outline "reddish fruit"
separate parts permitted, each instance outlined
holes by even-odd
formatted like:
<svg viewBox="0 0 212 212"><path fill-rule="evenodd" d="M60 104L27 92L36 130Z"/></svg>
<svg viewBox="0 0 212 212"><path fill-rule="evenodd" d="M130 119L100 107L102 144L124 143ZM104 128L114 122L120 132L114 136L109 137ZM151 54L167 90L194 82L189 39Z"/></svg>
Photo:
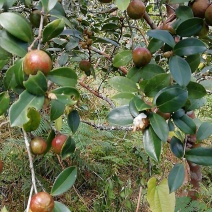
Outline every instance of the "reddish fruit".
<svg viewBox="0 0 212 212"><path fill-rule="evenodd" d="M55 154L60 154L63 146L66 140L67 140L67 136L65 135L59 134L61 135L56 135L56 136L52 141L52 148L53 152L57 153Z"/></svg>
<svg viewBox="0 0 212 212"><path fill-rule="evenodd" d="M205 13L205 19L206 23L210 26L212 26L212 3L207 9Z"/></svg>
<svg viewBox="0 0 212 212"><path fill-rule="evenodd" d="M147 65L151 60L152 56L150 52L147 48L141 47L136 47L138 48L134 49L132 55L133 61L136 67L139 67Z"/></svg>
<svg viewBox="0 0 212 212"><path fill-rule="evenodd" d="M47 144L43 138L39 137L35 137L32 141L31 139L30 145L31 151L33 154L38 155L42 154L46 151L47 147Z"/></svg>
<svg viewBox="0 0 212 212"><path fill-rule="evenodd" d="M192 3L191 7L194 15L196 17L204 18L205 16L206 9L207 9L210 4L208 0L196 0Z"/></svg>
<svg viewBox="0 0 212 212"><path fill-rule="evenodd" d="M30 204L30 208L31 212L53 212L54 208L54 202L53 197L49 194L45 192L40 192L36 194L32 197Z"/></svg>
<svg viewBox="0 0 212 212"><path fill-rule="evenodd" d="M111 3L113 1L111 0L98 0L102 3Z"/></svg>
<svg viewBox="0 0 212 212"><path fill-rule="evenodd" d="M0 174L3 170L3 163L1 159L0 162Z"/></svg>
<svg viewBox="0 0 212 212"><path fill-rule="evenodd" d="M167 30L170 34L176 34L175 30L170 23L163 25L162 28L163 30Z"/></svg>
<svg viewBox="0 0 212 212"><path fill-rule="evenodd" d="M38 28L40 25L41 14L40 10L33 10L29 17L30 23L31 21L32 26ZM46 16L44 16L44 18L43 25L45 26L48 22L48 20Z"/></svg>
<svg viewBox="0 0 212 212"><path fill-rule="evenodd" d="M80 69L85 72L90 72L91 64L88 60L82 60L81 62L80 60L79 67Z"/></svg>
<svg viewBox="0 0 212 212"><path fill-rule="evenodd" d="M28 75L32 74L33 75L37 74L38 71L42 71L46 76L52 68L52 63L51 59L47 53L41 50L32 50L25 55L23 63L23 68L24 72Z"/></svg>
<svg viewBox="0 0 212 212"><path fill-rule="evenodd" d="M146 9L146 8L143 2L139 0L132 0L134 1L130 2L127 8L127 12L128 16L132 19L140 19L144 16Z"/></svg>

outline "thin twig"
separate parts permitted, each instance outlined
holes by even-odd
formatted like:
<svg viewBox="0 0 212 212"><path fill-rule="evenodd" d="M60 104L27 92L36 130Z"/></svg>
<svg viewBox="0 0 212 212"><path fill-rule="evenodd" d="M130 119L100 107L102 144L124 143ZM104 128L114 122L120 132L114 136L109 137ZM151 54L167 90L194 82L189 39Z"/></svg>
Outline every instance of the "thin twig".
<svg viewBox="0 0 212 212"><path fill-rule="evenodd" d="M25 144L27 151L29 159L30 167L32 182L32 183L35 193L37 193L36 181L34 168L33 163L32 154L31 156L30 146L27 136L27 134L23 128L22 127L22 132L23 130Z"/></svg>
<svg viewBox="0 0 212 212"><path fill-rule="evenodd" d="M142 191L142 186L140 186L138 199L137 204L136 212L140 211L139 210L140 202Z"/></svg>
<svg viewBox="0 0 212 212"><path fill-rule="evenodd" d="M8 124L9 122L9 120L5 121L0 124L0 128L4 125Z"/></svg>
<svg viewBox="0 0 212 212"><path fill-rule="evenodd" d="M26 212L29 212L29 210L31 199L33 192L33 184L31 187L29 198L28 200Z"/></svg>

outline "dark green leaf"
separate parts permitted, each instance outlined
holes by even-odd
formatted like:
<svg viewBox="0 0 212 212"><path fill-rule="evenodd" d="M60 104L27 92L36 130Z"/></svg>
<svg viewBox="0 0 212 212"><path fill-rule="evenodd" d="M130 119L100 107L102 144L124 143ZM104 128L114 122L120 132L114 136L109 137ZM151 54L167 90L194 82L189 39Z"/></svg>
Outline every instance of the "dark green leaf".
<svg viewBox="0 0 212 212"><path fill-rule="evenodd" d="M151 113L150 117L149 115L150 124L152 127L152 128L161 141L167 142L169 133L169 129L167 124L164 118L159 115L155 113Z"/></svg>
<svg viewBox="0 0 212 212"><path fill-rule="evenodd" d="M75 87L77 83L77 76L76 72L71 69L67 67L61 67L63 68L59 68L51 70L48 75L47 78L53 82L59 85L64 86L71 86Z"/></svg>
<svg viewBox="0 0 212 212"><path fill-rule="evenodd" d="M186 102L188 95L188 91L178 86L170 86L158 92L158 93L155 97L154 101L158 107L161 112L174 112L181 108Z"/></svg>
<svg viewBox="0 0 212 212"><path fill-rule="evenodd" d="M154 160L159 163L161 151L161 141L154 131L151 126L147 129L145 129L143 136L144 149L149 156Z"/></svg>
<svg viewBox="0 0 212 212"><path fill-rule="evenodd" d="M61 153L62 157L63 160L68 157L73 153L74 153L76 147L74 139L69 136L63 146L62 149Z"/></svg>
<svg viewBox="0 0 212 212"><path fill-rule="evenodd" d="M120 27L116 24L112 23L107 23L108 24L104 24L102 27L102 31L115 30L119 28Z"/></svg>
<svg viewBox="0 0 212 212"><path fill-rule="evenodd" d="M195 72L199 65L201 60L201 58L200 54L197 54L193 55L187 56L186 60L188 63L191 69L192 74L194 72Z"/></svg>
<svg viewBox="0 0 212 212"><path fill-rule="evenodd" d="M176 10L176 16L182 20L186 20L193 17L193 12L191 8L187 6L180 5ZM177 1L181 3L183 2L183 3L187 1L188 0L171 0L172 3L176 3Z"/></svg>
<svg viewBox="0 0 212 212"><path fill-rule="evenodd" d="M153 54L154 53L161 48L164 44L164 42L160 40L153 38L152 38L149 43L148 47L149 51Z"/></svg>
<svg viewBox="0 0 212 212"><path fill-rule="evenodd" d="M143 99L140 97L136 97L138 96L134 97L134 99L133 100L138 111L140 111L140 112L151 108L151 106L145 103Z"/></svg>
<svg viewBox="0 0 212 212"><path fill-rule="evenodd" d="M187 86L188 94L188 98L193 99L199 99L205 96L207 93L205 89L201 84L191 81Z"/></svg>
<svg viewBox="0 0 212 212"><path fill-rule="evenodd" d="M128 105L124 105L126 106L123 106L116 108L111 111L110 112L107 117L108 121L112 123L112 124L123 125L128 125L133 123L133 118L129 110L129 106Z"/></svg>
<svg viewBox="0 0 212 212"><path fill-rule="evenodd" d="M137 117L139 114L139 112L135 104L134 99L132 99L129 103L129 108L130 112L133 117Z"/></svg>
<svg viewBox="0 0 212 212"><path fill-rule="evenodd" d="M194 35L200 31L203 25L203 19L201 18L193 17L195 18L191 18L184 21L179 25L176 31L176 33L182 37L189 37Z"/></svg>
<svg viewBox="0 0 212 212"><path fill-rule="evenodd" d="M51 130L47 138L46 144L47 142L47 148L44 154L45 154L50 150L52 145L52 141L55 137L55 131L53 130Z"/></svg>
<svg viewBox="0 0 212 212"><path fill-rule="evenodd" d="M80 122L80 117L77 110L74 110L70 112L67 117L67 121L70 128L73 134L74 133L77 131L77 130L79 126Z"/></svg>
<svg viewBox="0 0 212 212"><path fill-rule="evenodd" d="M174 47L175 46L175 42L172 36L168 31L164 30L149 30L147 33L147 35L151 37L162 41L167 44L171 47Z"/></svg>
<svg viewBox="0 0 212 212"><path fill-rule="evenodd" d="M118 102L119 105L124 105L129 104L130 100L135 97L135 95L131 93L124 92L120 92L122 93L119 93L111 97L111 99L117 102Z"/></svg>
<svg viewBox="0 0 212 212"><path fill-rule="evenodd" d="M175 81L181 86L185 86L190 82L191 76L191 70L189 64L182 58L176 55L174 56L172 56L169 60L169 65L170 71Z"/></svg>
<svg viewBox="0 0 212 212"><path fill-rule="evenodd" d="M33 38L33 34L31 26L25 17L24 17L18 13L10 12L0 13L0 26L1 24L3 28L17 38L26 42L31 42Z"/></svg>
<svg viewBox="0 0 212 212"><path fill-rule="evenodd" d="M76 179L77 175L77 168L75 167L69 167L65 169L59 174L59 175L56 179L51 190L51 195L53 196L57 196L62 194L70 189L73 185Z"/></svg>
<svg viewBox="0 0 212 212"><path fill-rule="evenodd" d="M9 94L7 92L4 92L0 93L0 116L6 112L9 107L10 99Z"/></svg>
<svg viewBox="0 0 212 212"><path fill-rule="evenodd" d="M183 184L185 176L185 169L183 164L175 164L175 165L170 172L168 178L168 182L170 193L174 192L175 191Z"/></svg>
<svg viewBox="0 0 212 212"><path fill-rule="evenodd" d="M45 75L40 71L35 75L30 75L27 81L24 82L24 85L27 91L32 94L37 96L41 96L45 95L45 93L47 90L47 81Z"/></svg>
<svg viewBox="0 0 212 212"><path fill-rule="evenodd" d="M42 4L42 5L44 8L46 12L47 12L53 9L58 1L56 0L41 0Z"/></svg>
<svg viewBox="0 0 212 212"><path fill-rule="evenodd" d="M191 111L192 110L198 109L205 105L207 101L206 98L203 98L199 99L188 99L190 100L186 102L185 108L187 111Z"/></svg>
<svg viewBox="0 0 212 212"><path fill-rule="evenodd" d="M171 138L170 145L171 150L176 157L181 158L183 157L184 153L184 147L181 141L181 140L174 136Z"/></svg>
<svg viewBox="0 0 212 212"><path fill-rule="evenodd" d="M197 132L197 140L201 141L202 140L207 139L210 135L211 137L212 131L212 123L206 122L205 122L201 124Z"/></svg>
<svg viewBox="0 0 212 212"><path fill-rule="evenodd" d="M71 212L65 205L59 202L55 201L54 202L54 211L52 212Z"/></svg>
<svg viewBox="0 0 212 212"><path fill-rule="evenodd" d="M46 42L55 37L59 35L60 35L64 28L65 24L63 20L64 19L57 19L53 21L46 26L43 31L43 40L41 41Z"/></svg>
<svg viewBox="0 0 212 212"><path fill-rule="evenodd" d="M194 148L186 151L185 158L189 161L194 163L197 164L205 166L211 166L212 164L212 148L208 148L200 147L198 148Z"/></svg>
<svg viewBox="0 0 212 212"><path fill-rule="evenodd" d="M174 122L177 127L183 132L187 134L195 134L196 130L196 126L194 122L191 118L186 115L184 115L178 119L174 119Z"/></svg>
<svg viewBox="0 0 212 212"><path fill-rule="evenodd" d="M123 51L118 53L114 56L113 65L114 67L118 67L127 65L132 59L132 51L130 50L125 50Z"/></svg>
<svg viewBox="0 0 212 212"><path fill-rule="evenodd" d="M121 76L116 76L114 77L109 79L108 82L113 88L121 92L137 92L138 90L137 86L135 82L125 77Z"/></svg>
<svg viewBox="0 0 212 212"><path fill-rule="evenodd" d="M50 114L50 118L52 121L57 119L58 118L63 114L65 109L65 105L64 103L59 101L55 99L51 100L51 107Z"/></svg>
<svg viewBox="0 0 212 212"><path fill-rule="evenodd" d="M176 44L173 51L175 52L173 53L180 56L195 55L193 54L203 53L207 48L205 44L201 41L195 38L189 38L182 40Z"/></svg>

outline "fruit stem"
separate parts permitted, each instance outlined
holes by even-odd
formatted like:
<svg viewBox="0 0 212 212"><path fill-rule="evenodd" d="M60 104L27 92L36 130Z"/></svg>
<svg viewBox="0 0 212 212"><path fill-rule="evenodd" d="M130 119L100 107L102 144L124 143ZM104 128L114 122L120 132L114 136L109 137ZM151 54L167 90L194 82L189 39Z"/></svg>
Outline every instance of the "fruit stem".
<svg viewBox="0 0 212 212"><path fill-rule="evenodd" d="M34 188L35 193L37 193L36 181L34 168L33 163L33 161L30 149L30 145L28 140L26 131L22 128L22 132L23 130L25 145L27 150L30 166L30 168L32 180L33 190Z"/></svg>

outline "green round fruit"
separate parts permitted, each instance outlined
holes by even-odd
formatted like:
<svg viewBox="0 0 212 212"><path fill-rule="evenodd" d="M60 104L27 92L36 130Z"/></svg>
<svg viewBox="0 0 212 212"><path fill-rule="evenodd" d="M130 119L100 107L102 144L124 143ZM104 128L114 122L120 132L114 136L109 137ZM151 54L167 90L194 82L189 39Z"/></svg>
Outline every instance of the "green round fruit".
<svg viewBox="0 0 212 212"><path fill-rule="evenodd" d="M47 144L45 140L43 138L39 137L35 137L35 138L31 140L30 145L31 152L36 155L40 155L44 153L45 152L47 148Z"/></svg>
<svg viewBox="0 0 212 212"><path fill-rule="evenodd" d="M54 201L52 196L46 192L39 192L33 196L32 197L32 198L30 202L30 208L31 212L53 212L54 210Z"/></svg>
<svg viewBox="0 0 212 212"><path fill-rule="evenodd" d="M31 21L32 26L38 28L40 26L41 12L40 10L33 10L30 15L29 17L30 23ZM44 18L43 25L45 26L48 22L48 20L46 16L44 16Z"/></svg>
<svg viewBox="0 0 212 212"><path fill-rule="evenodd" d="M196 0L192 3L191 8L195 17L197 17L204 18L205 16L205 12L208 7L210 4L208 0Z"/></svg>
<svg viewBox="0 0 212 212"><path fill-rule="evenodd" d="M37 74L38 71L42 71L46 76L52 68L52 63L51 59L47 53L41 50L32 50L25 55L23 63L23 71L28 75L32 74L33 75Z"/></svg>
<svg viewBox="0 0 212 212"><path fill-rule="evenodd" d="M132 19L140 19L144 16L146 9L146 8L143 2L139 0L132 0L134 1L130 2L127 8L127 12L128 16Z"/></svg>
<svg viewBox="0 0 212 212"><path fill-rule="evenodd" d="M67 140L67 136L66 135L58 134L60 135L56 135L54 139L52 141L52 148L53 152L57 153L55 154L60 154L63 146L66 140Z"/></svg>
<svg viewBox="0 0 212 212"><path fill-rule="evenodd" d="M150 52L147 48L141 47L137 47L137 48L133 50L132 55L133 61L136 67L141 67L147 65L151 60L152 56Z"/></svg>
<svg viewBox="0 0 212 212"><path fill-rule="evenodd" d="M210 26L212 26L212 3L207 9L205 13L205 19L206 23Z"/></svg>

